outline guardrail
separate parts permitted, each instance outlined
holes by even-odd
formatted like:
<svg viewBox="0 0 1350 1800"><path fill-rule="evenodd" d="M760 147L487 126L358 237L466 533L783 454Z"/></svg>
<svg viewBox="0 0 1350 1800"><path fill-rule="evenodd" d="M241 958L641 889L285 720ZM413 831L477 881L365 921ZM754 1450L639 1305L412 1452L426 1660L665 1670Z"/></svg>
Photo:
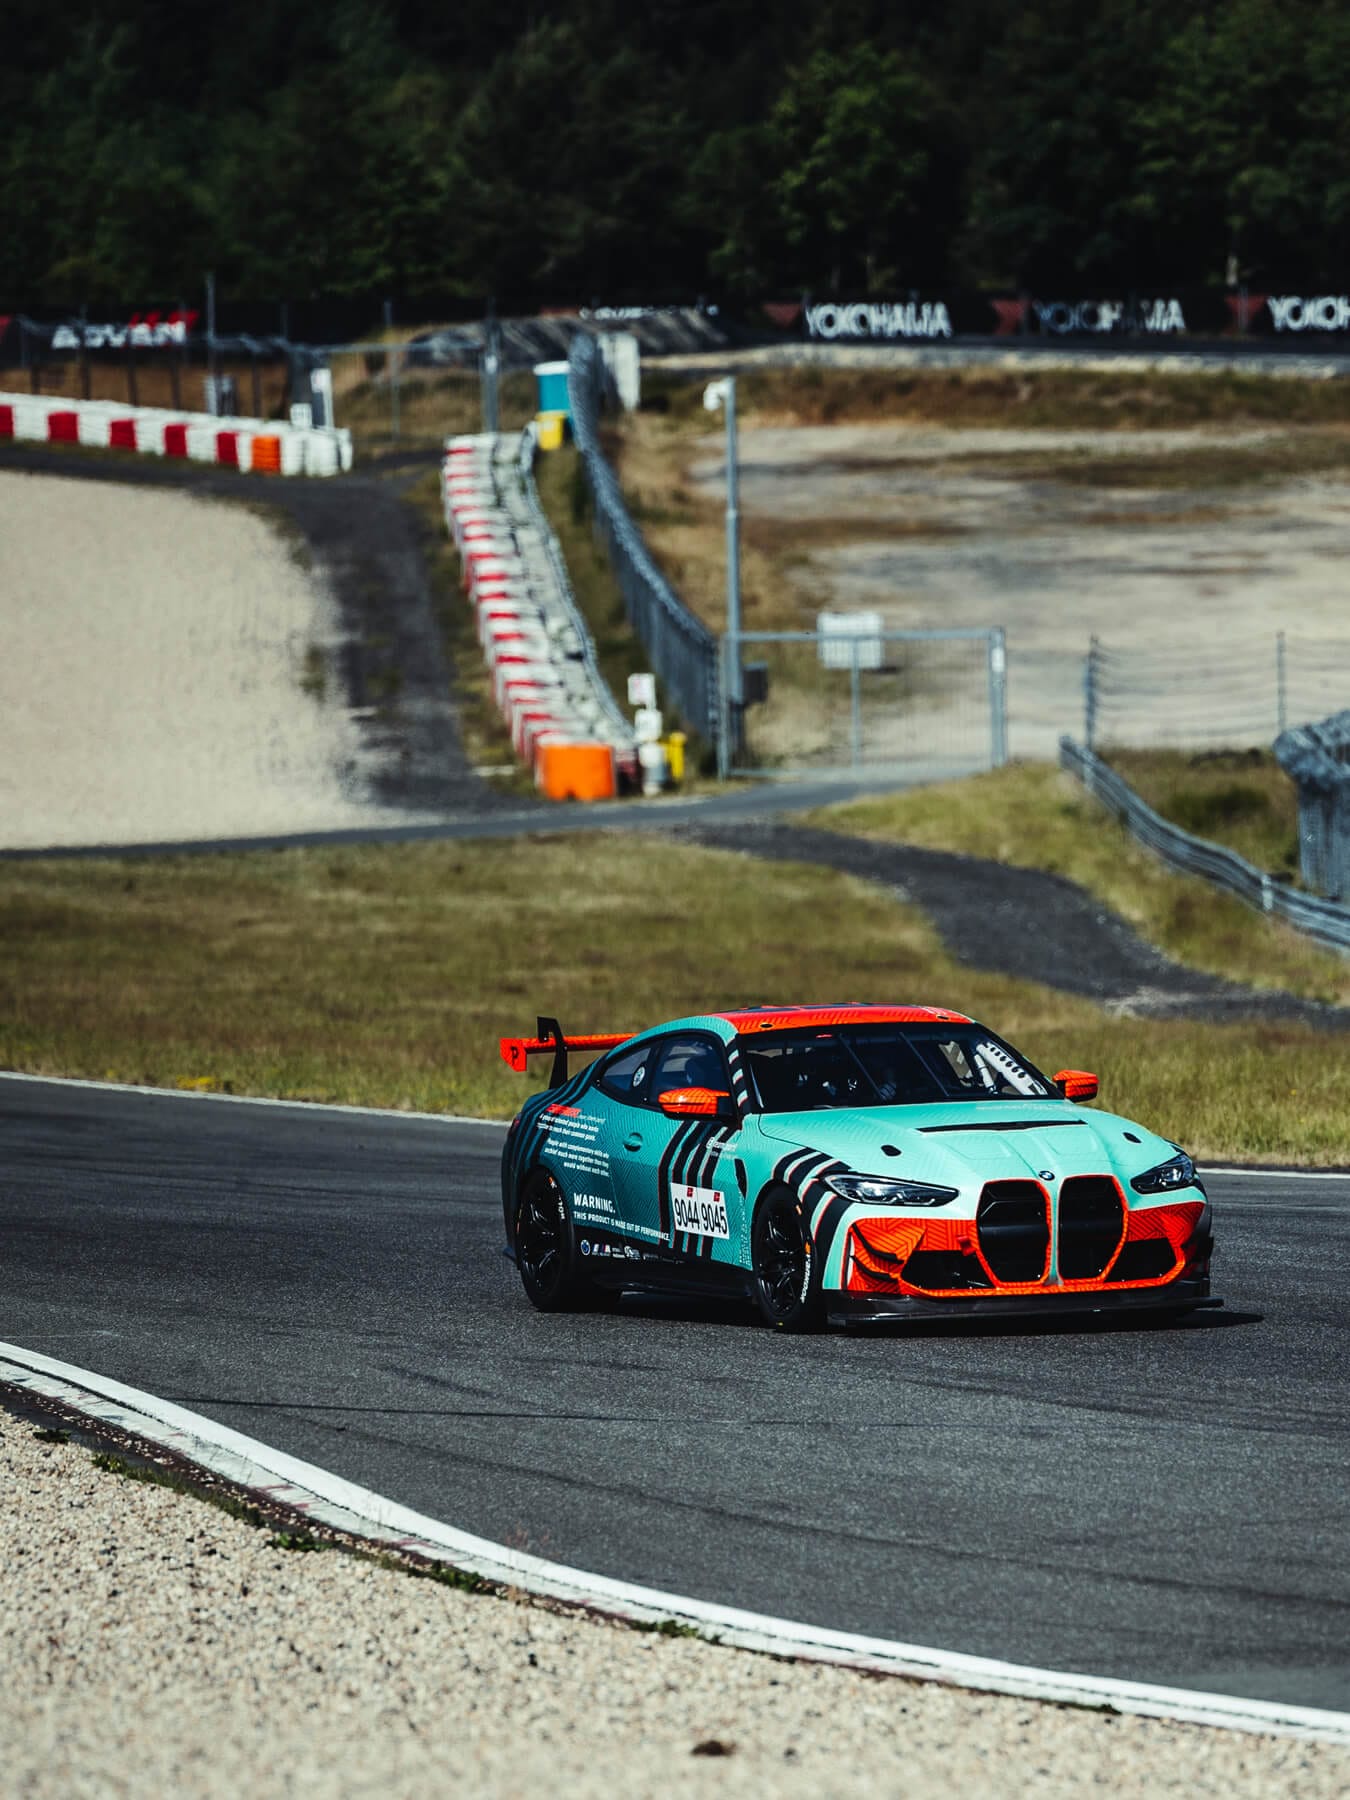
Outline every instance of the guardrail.
<svg viewBox="0 0 1350 1800"><path fill-rule="evenodd" d="M713 633L686 608L660 570L625 504L619 483L600 446L597 424L607 376L599 346L591 335L579 334L571 343L568 384L572 430L594 506L595 522L624 599L626 613L671 701L691 728L715 745L719 735L718 649Z"/></svg>
<svg viewBox="0 0 1350 1800"><path fill-rule="evenodd" d="M1060 739L1060 766L1079 780L1142 843L1177 871L1195 875L1227 890L1254 909L1279 918L1325 946L1343 951L1350 950L1350 908L1297 891L1257 868L1232 851L1194 836L1161 817L1112 769L1094 753L1067 736Z"/></svg>

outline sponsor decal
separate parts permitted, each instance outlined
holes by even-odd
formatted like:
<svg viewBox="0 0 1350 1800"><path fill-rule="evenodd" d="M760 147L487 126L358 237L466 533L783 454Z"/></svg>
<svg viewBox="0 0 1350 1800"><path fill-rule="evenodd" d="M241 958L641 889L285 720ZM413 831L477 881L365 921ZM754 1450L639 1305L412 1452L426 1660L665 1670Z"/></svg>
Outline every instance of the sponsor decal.
<svg viewBox="0 0 1350 1800"><path fill-rule="evenodd" d="M1326 295L1311 297L1293 295L1275 296L1267 297L1267 304L1275 330L1279 332L1298 332L1309 331L1328 332L1350 330L1350 295Z"/></svg>
<svg viewBox="0 0 1350 1800"><path fill-rule="evenodd" d="M580 1251L583 1257L589 1257L592 1253L592 1245L588 1239L582 1238L579 1245Z"/></svg>
<svg viewBox="0 0 1350 1800"><path fill-rule="evenodd" d="M1099 300L1032 302L1040 331L1052 335L1108 333L1118 331L1138 331L1155 334L1184 333L1187 328L1181 303L1177 298L1140 299L1132 306L1124 301L1105 299Z"/></svg>
<svg viewBox="0 0 1350 1800"><path fill-rule="evenodd" d="M1023 298L1015 299L992 299L991 303L995 316L995 336L1015 335L1021 331L1026 317L1028 302Z"/></svg>
<svg viewBox="0 0 1350 1800"><path fill-rule="evenodd" d="M947 305L942 301L928 302L909 301L903 302L853 303L826 302L805 308L808 337L830 341L839 339L876 340L952 338L953 332Z"/></svg>
<svg viewBox="0 0 1350 1800"><path fill-rule="evenodd" d="M673 1233L684 1233L725 1240L730 1236L725 1197L721 1190L673 1183L670 1190Z"/></svg>
<svg viewBox="0 0 1350 1800"><path fill-rule="evenodd" d="M581 1109L575 1106L555 1104L545 1106L544 1111L546 1115L576 1117L581 1117Z"/></svg>
<svg viewBox="0 0 1350 1800"><path fill-rule="evenodd" d="M1225 302L1230 314L1232 328L1240 332L1247 331L1265 304L1267 295L1248 292L1226 294Z"/></svg>
<svg viewBox="0 0 1350 1800"><path fill-rule="evenodd" d="M136 314L124 325L110 324L67 324L56 327L51 340L53 349L99 349L116 349L128 345L154 347L186 343L199 314L196 310L177 309L167 314L156 311Z"/></svg>
<svg viewBox="0 0 1350 1800"><path fill-rule="evenodd" d="M641 1261L641 1253L636 1247L630 1244L624 1244L623 1249L623 1254L626 1259L634 1261Z"/></svg>

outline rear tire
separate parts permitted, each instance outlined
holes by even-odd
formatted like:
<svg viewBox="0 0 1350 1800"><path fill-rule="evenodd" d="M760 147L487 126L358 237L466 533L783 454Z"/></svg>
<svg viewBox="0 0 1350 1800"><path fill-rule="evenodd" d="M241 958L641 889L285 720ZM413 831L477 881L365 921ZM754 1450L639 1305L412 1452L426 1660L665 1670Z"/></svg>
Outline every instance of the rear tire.
<svg viewBox="0 0 1350 1800"><path fill-rule="evenodd" d="M761 1317L769 1326L784 1332L804 1332L818 1328L823 1314L815 1250L797 1198L781 1187L766 1194L757 1208L752 1231L753 1292Z"/></svg>
<svg viewBox="0 0 1350 1800"><path fill-rule="evenodd" d="M535 1168L528 1173L520 1187L515 1210L512 1239L517 1265L527 1297L542 1313L593 1308L605 1298L581 1270L568 1202L559 1182L544 1168Z"/></svg>
<svg viewBox="0 0 1350 1800"><path fill-rule="evenodd" d="M521 1282L531 1303L542 1312L568 1312L584 1305L589 1285L581 1275L567 1196L545 1168L532 1168L520 1185L515 1206L515 1227L510 1233Z"/></svg>

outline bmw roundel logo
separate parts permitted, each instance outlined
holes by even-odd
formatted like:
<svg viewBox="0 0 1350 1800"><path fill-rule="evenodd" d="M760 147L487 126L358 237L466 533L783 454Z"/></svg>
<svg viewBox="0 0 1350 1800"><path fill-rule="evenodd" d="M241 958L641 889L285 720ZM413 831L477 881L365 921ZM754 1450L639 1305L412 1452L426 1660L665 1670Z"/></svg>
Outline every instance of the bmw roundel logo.
<svg viewBox="0 0 1350 1800"><path fill-rule="evenodd" d="M583 1256L590 1256L592 1247L589 1240L583 1238L580 1242L580 1251Z"/></svg>
<svg viewBox="0 0 1350 1800"><path fill-rule="evenodd" d="M1038 1172L1038 1178L1044 1181L1050 1181L1054 1179L1054 1171L1042 1170Z"/></svg>

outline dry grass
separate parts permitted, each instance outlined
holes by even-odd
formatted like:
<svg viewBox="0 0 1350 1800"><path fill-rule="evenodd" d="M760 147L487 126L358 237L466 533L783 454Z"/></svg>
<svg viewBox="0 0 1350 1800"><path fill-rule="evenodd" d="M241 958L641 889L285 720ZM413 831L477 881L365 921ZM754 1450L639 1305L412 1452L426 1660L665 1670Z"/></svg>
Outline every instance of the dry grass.
<svg viewBox="0 0 1350 1800"><path fill-rule="evenodd" d="M476 371L404 370L399 382L399 436L394 436L391 392L383 371L350 384L334 399L338 423L351 429L358 455L438 448L448 434L480 432L482 428L481 389ZM513 372L501 378L499 400L502 429L518 430L535 414L536 388L532 372Z"/></svg>
<svg viewBox="0 0 1350 1800"><path fill-rule="evenodd" d="M894 368L879 360L872 368L834 368L818 364L749 369L737 373L738 408L745 423L755 425L814 425L900 422L1008 429L1085 429L1130 431L1212 425L1350 425L1350 384L1336 380L1299 380L1241 371L1125 369ZM643 373L648 403L663 408L672 422L708 424L701 404L705 379Z"/></svg>
<svg viewBox="0 0 1350 1800"><path fill-rule="evenodd" d="M577 1030L634 1029L708 1006L801 994L804 973L812 994L940 1001L989 1019L1043 1065L1097 1068L1108 1107L1140 1117L1206 1156L1350 1162L1350 1130L1339 1072L1323 1038L1300 1028L1112 1021L1090 1003L1007 978L967 971L951 961L926 918L869 886L832 872L663 842L600 834L562 838L141 860L49 861L0 865L0 1063L12 1069L293 1097L505 1116L528 1089L497 1057L496 1036L528 1029L541 1009Z"/></svg>
<svg viewBox="0 0 1350 1800"><path fill-rule="evenodd" d="M1350 1004L1350 961L1318 948L1280 922L1267 919L1197 879L1170 874L1069 777L1050 765L1016 764L990 774L828 809L812 814L811 823L854 834L977 855L1014 866L1038 868L1066 876L1098 896L1130 922L1143 937L1187 965L1219 975L1327 1001ZM1211 790L1207 784L1194 790L1201 798Z"/></svg>
<svg viewBox="0 0 1350 1800"><path fill-rule="evenodd" d="M1200 752L1112 749L1105 752L1107 759L1155 811L1190 832L1230 848L1256 866L1284 878L1296 878L1299 865L1297 789L1267 748Z"/></svg>

